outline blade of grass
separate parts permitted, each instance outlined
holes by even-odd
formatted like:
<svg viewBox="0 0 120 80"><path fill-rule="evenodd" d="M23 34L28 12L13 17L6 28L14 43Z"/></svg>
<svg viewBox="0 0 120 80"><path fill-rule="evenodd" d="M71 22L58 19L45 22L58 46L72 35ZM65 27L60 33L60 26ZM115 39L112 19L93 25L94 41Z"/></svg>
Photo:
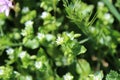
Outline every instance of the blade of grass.
<svg viewBox="0 0 120 80"><path fill-rule="evenodd" d="M87 26L89 27L90 26L94 23L97 18L97 13L99 12L96 12L93 17L91 21L89 22Z"/></svg>
<svg viewBox="0 0 120 80"><path fill-rule="evenodd" d="M111 4L109 0L102 0L105 4L105 6L106 4L112 14L117 18L120 23L120 15L116 8L114 7L112 3Z"/></svg>
<svg viewBox="0 0 120 80"><path fill-rule="evenodd" d="M0 36L3 36L4 35L3 30L1 25L0 27Z"/></svg>

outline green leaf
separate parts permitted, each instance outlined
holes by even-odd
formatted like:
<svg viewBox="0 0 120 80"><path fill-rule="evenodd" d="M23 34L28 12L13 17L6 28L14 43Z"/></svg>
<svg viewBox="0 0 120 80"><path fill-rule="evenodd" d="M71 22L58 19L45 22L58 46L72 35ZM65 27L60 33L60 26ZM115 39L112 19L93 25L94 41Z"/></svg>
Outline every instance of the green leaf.
<svg viewBox="0 0 120 80"><path fill-rule="evenodd" d="M76 65L76 72L80 74L81 76L81 78L85 78L86 77L90 74L91 70L89 63L84 59L82 59L78 60L78 63Z"/></svg>
<svg viewBox="0 0 120 80"><path fill-rule="evenodd" d="M35 49L39 47L39 41L36 39L32 39L24 38L23 41L24 46L32 49Z"/></svg>
<svg viewBox="0 0 120 80"><path fill-rule="evenodd" d="M35 18L37 13L35 12L37 11L33 10L31 11L27 14L23 16L22 17L21 21L19 22L23 23L29 20L31 20Z"/></svg>
<svg viewBox="0 0 120 80"><path fill-rule="evenodd" d="M0 66L0 80L10 80L10 79L12 76L13 72L13 68L9 66Z"/></svg>
<svg viewBox="0 0 120 80"><path fill-rule="evenodd" d="M77 55L85 53L87 50L84 46L82 46L79 44L75 44L73 47L72 52L73 50L73 54L74 53Z"/></svg>
<svg viewBox="0 0 120 80"><path fill-rule="evenodd" d="M115 71L111 70L109 74L107 74L106 79L107 80L120 80L120 74L119 74Z"/></svg>

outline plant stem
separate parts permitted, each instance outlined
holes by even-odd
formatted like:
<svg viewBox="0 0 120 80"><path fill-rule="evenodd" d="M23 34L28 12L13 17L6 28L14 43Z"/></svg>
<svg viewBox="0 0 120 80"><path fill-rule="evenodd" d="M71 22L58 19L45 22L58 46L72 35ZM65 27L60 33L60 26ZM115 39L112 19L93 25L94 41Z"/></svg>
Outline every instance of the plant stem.
<svg viewBox="0 0 120 80"><path fill-rule="evenodd" d="M0 33L1 35L0 36L3 36L4 35L3 30L1 25L0 27Z"/></svg>

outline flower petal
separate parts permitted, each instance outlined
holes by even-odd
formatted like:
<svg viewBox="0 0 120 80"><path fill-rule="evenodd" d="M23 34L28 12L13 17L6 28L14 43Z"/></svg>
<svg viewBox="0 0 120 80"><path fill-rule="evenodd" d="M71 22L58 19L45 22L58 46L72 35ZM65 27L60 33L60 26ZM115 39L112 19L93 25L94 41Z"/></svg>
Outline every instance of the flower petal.
<svg viewBox="0 0 120 80"><path fill-rule="evenodd" d="M12 1L8 0L0 0L0 13L4 12L6 16L8 16L10 11L10 8L13 8Z"/></svg>
<svg viewBox="0 0 120 80"><path fill-rule="evenodd" d="M4 12L7 7L5 6L1 6L0 8L0 12Z"/></svg>
<svg viewBox="0 0 120 80"><path fill-rule="evenodd" d="M0 5L6 4L5 3L5 1L4 0L0 0Z"/></svg>
<svg viewBox="0 0 120 80"><path fill-rule="evenodd" d="M5 15L8 16L10 11L10 9L6 9L5 11Z"/></svg>

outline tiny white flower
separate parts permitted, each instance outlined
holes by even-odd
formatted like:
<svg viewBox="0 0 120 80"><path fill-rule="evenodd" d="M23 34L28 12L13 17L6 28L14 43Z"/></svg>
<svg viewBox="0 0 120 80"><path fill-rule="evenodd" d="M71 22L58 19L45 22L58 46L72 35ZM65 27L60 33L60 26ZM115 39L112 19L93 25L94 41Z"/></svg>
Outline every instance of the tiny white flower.
<svg viewBox="0 0 120 80"><path fill-rule="evenodd" d="M22 13L26 13L29 12L29 7L23 7L22 12Z"/></svg>
<svg viewBox="0 0 120 80"><path fill-rule="evenodd" d="M26 51L22 51L19 55L19 56L21 59L25 57L26 55Z"/></svg>
<svg viewBox="0 0 120 80"><path fill-rule="evenodd" d="M100 77L96 76L94 76L94 80L101 80Z"/></svg>
<svg viewBox="0 0 120 80"><path fill-rule="evenodd" d="M33 21L29 20L30 21L25 22L25 26L33 26Z"/></svg>
<svg viewBox="0 0 120 80"><path fill-rule="evenodd" d="M64 80L73 80L73 76L69 73L67 73L67 74L63 76Z"/></svg>
<svg viewBox="0 0 120 80"><path fill-rule="evenodd" d="M6 50L7 56L8 54L10 59L14 59L14 49L10 48L9 48Z"/></svg>
<svg viewBox="0 0 120 80"><path fill-rule="evenodd" d="M46 36L42 33L39 33L38 32L37 37L39 40L43 40L45 37Z"/></svg>
<svg viewBox="0 0 120 80"><path fill-rule="evenodd" d="M12 55L14 51L14 49L10 48L9 47L6 51L8 55Z"/></svg>
<svg viewBox="0 0 120 80"><path fill-rule="evenodd" d="M35 67L38 69L42 68L43 65L41 61L36 61L35 63Z"/></svg>
<svg viewBox="0 0 120 80"><path fill-rule="evenodd" d="M13 71L13 72L16 76L20 76L20 73L16 72L18 71Z"/></svg>
<svg viewBox="0 0 120 80"><path fill-rule="evenodd" d="M21 34L21 35L26 36L27 34L26 30L25 32L24 30Z"/></svg>
<svg viewBox="0 0 120 80"><path fill-rule="evenodd" d="M46 40L49 41L53 40L54 38L54 36L50 34L46 34Z"/></svg>
<svg viewBox="0 0 120 80"><path fill-rule="evenodd" d="M109 13L106 13L104 16L104 17L106 20L110 20L111 17Z"/></svg>
<svg viewBox="0 0 120 80"><path fill-rule="evenodd" d="M42 12L41 18L44 19L50 14L47 12Z"/></svg>
<svg viewBox="0 0 120 80"><path fill-rule="evenodd" d="M104 5L104 3L100 1L99 0L98 5L99 7L103 7Z"/></svg>
<svg viewBox="0 0 120 80"><path fill-rule="evenodd" d="M3 75L4 74L4 70L2 69L0 69L0 75Z"/></svg>
<svg viewBox="0 0 120 80"><path fill-rule="evenodd" d="M59 35L56 41L57 45L61 45L64 41L65 40L61 37Z"/></svg>
<svg viewBox="0 0 120 80"><path fill-rule="evenodd" d="M32 77L28 75L29 76L24 77L27 79L24 80L32 80Z"/></svg>

